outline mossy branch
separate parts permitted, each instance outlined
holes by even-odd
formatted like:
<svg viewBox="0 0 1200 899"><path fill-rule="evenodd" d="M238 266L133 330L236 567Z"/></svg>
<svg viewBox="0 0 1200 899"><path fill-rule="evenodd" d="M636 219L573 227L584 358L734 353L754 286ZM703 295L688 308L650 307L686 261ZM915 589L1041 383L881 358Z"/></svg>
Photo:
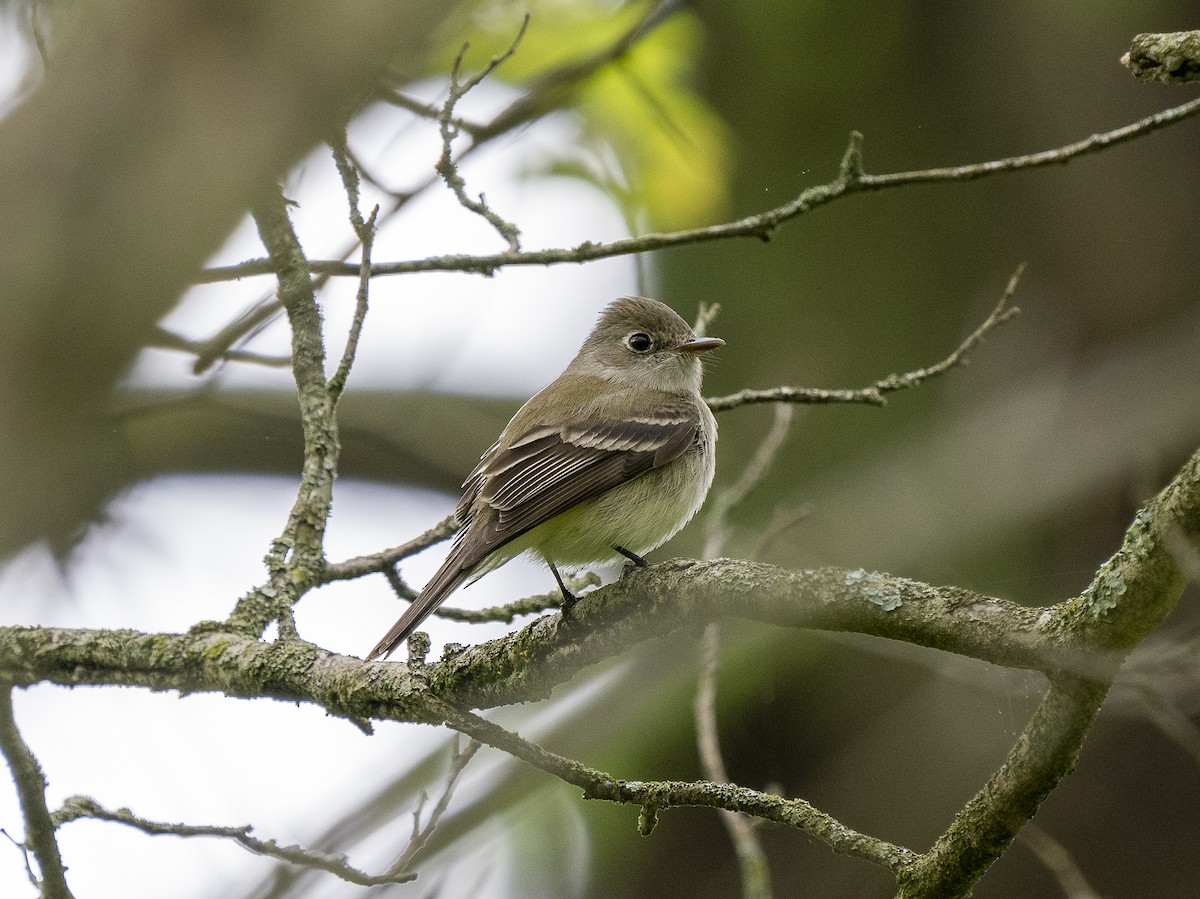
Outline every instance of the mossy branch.
<svg viewBox="0 0 1200 899"><path fill-rule="evenodd" d="M896 871L903 897L964 895L1071 768L1094 715L1125 655L1170 614L1187 580L1174 546L1200 546L1200 455L1197 451L1165 489L1136 515L1119 550L1101 566L1086 592L1048 607L1028 608L954 587L936 587L880 573L840 569L795 571L738 560L674 561L641 570L581 598L566 629L560 615L546 615L515 634L460 652L437 663L412 668L397 663L364 663L291 638L269 644L207 624L182 634L0 627L0 677L21 686L47 682L69 685L117 684L314 703L367 729L372 719L443 723L511 752L601 798L654 809L701 804L783 821L813 833L828 825L837 852L856 845L856 835L820 812L781 819L787 801L732 785L624 781L528 744L463 710L539 699L586 668L640 643L681 631L698 632L708 621L737 617L788 627L854 632L895 639L1009 666L1044 671L1051 686L1003 765L926 855L877 842L862 852Z"/></svg>

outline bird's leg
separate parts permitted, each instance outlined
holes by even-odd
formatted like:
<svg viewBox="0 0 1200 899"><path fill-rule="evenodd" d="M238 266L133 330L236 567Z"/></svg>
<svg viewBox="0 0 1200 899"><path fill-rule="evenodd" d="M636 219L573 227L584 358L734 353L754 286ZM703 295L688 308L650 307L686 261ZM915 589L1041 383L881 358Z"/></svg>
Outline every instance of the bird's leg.
<svg viewBox="0 0 1200 899"><path fill-rule="evenodd" d="M567 618L578 599L566 586L555 564L548 559L546 561L555 578L562 595L562 615Z"/></svg>
<svg viewBox="0 0 1200 899"><path fill-rule="evenodd" d="M637 568L644 568L648 567L648 562L643 558L637 554L619 545L614 544L613 549L628 560L623 572L624 575Z"/></svg>

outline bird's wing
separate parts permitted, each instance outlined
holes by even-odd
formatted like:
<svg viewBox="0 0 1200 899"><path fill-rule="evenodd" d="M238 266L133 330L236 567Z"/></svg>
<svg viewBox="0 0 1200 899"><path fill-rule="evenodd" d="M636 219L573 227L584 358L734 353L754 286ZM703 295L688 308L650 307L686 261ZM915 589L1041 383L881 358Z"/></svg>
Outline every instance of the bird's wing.
<svg viewBox="0 0 1200 899"><path fill-rule="evenodd" d="M602 418L585 425L535 426L502 448L492 447L465 483L465 494L457 512L464 531L472 531L472 541L484 555L588 498L592 498L679 457L694 443L701 428L700 413L691 397L671 397L654 408L642 410L634 417L619 420Z"/></svg>
<svg viewBox="0 0 1200 899"><path fill-rule="evenodd" d="M631 418L598 416L590 425L531 426L509 442L503 437L487 451L464 484L464 494L455 512L461 527L448 557L426 588L367 656L368 660L389 655L494 550L586 499L592 498L679 457L696 441L701 431L701 414L693 398L665 395L661 401Z"/></svg>

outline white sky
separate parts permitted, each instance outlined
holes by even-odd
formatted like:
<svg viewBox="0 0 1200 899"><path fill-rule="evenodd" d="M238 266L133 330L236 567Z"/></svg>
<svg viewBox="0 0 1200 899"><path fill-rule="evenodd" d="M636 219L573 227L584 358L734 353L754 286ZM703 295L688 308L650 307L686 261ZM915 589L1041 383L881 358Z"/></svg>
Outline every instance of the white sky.
<svg viewBox="0 0 1200 899"><path fill-rule="evenodd" d="M181 698L132 689L65 689L41 685L16 696L17 722L47 774L51 809L76 792L153 819L201 824L254 825L258 837L303 843L423 754L449 744L446 731L384 724L372 739L311 707L204 696ZM89 534L63 572L36 546L0 568L2 623L179 631L199 620L224 618L238 597L263 578L262 555L283 524L296 487L290 478L177 477L140 484L113 505L110 522ZM440 274L379 279L373 284L370 311L350 387L393 386L528 397L562 369L606 302L637 289L632 261L618 260L587 265L504 271L493 278ZM120 825L80 822L59 831L71 885L77 897L137 899L236 895L272 866L221 840L146 837ZM574 139L571 120L557 116L483 152L462 169L471 192L485 191L492 206L522 226L525 247L560 246L626 235L619 213L596 189L565 179L522 179L532 160ZM391 546L421 532L452 510L455 497L339 480L327 547L334 560ZM298 623L304 636L332 650L361 655L400 611L381 577L319 590L299 604ZM378 235L376 261L450 252L494 252L504 245L488 225L461 208L442 187ZM287 188L301 240L312 259L338 253L351 237L343 195L327 150L304 162ZM413 140L394 109L370 110L352 131L352 143L378 171L396 172L397 185L432 172L437 139ZM192 289L163 323L189 337L205 337L272 288L267 278ZM544 572L514 562L455 599L460 605L489 605L552 587ZM130 384L186 388L204 383L190 374L190 356L148 350L130 374ZM357 282L343 278L324 301L331 368L339 357ZM510 872L493 865L508 835L498 831L475 864L456 866L464 884L487 871L481 894L507 895ZM211 375L220 385L292 390L288 371L230 364ZM0 897L34 896L17 849L0 841ZM0 115L27 58L8 28L0 31ZM427 623L437 649L445 641L475 642L505 631L504 625L467 628L432 619ZM213 262L224 263L264 255L251 223L243 221ZM11 781L0 778L0 826L19 837L25 833ZM286 325L277 321L247 347L276 355L286 351ZM460 111L481 117L508 95L485 85ZM405 567L406 578L419 586L435 569L441 550L432 550ZM375 871L402 843L372 858L350 860ZM321 880L320 895L345 895L332 877ZM495 760L474 762L476 784ZM376 201L364 184L363 210Z"/></svg>

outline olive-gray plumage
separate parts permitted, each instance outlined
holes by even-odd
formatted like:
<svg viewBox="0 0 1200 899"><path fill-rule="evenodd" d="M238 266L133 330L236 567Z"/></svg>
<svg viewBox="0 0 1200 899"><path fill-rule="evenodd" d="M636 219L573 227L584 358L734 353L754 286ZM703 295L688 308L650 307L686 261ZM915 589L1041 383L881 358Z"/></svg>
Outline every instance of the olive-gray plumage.
<svg viewBox="0 0 1200 899"><path fill-rule="evenodd" d="M520 409L463 484L464 492L455 512L460 528L445 562L408 609L366 657L372 659L389 655L456 588L531 550L556 571L619 559L623 550L640 555L660 546L686 524L703 503L714 473L716 422L700 395L701 377L700 354L724 344L719 338L698 338L684 320L663 303L640 297L623 297L608 306L566 370Z"/></svg>

